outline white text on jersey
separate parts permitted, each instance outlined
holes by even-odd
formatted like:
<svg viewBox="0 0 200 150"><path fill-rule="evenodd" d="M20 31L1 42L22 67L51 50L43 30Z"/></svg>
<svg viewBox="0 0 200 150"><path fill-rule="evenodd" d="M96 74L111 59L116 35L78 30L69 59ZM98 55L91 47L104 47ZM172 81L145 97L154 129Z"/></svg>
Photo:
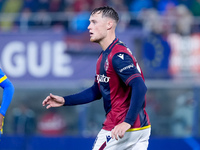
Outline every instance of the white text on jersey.
<svg viewBox="0 0 200 150"><path fill-rule="evenodd" d="M133 68L134 66L135 65L131 64L127 66L126 66L118 71L122 72L127 69Z"/></svg>
<svg viewBox="0 0 200 150"><path fill-rule="evenodd" d="M105 74L101 75L97 74L97 79L98 83L101 82L108 83L110 79L111 78L104 75Z"/></svg>

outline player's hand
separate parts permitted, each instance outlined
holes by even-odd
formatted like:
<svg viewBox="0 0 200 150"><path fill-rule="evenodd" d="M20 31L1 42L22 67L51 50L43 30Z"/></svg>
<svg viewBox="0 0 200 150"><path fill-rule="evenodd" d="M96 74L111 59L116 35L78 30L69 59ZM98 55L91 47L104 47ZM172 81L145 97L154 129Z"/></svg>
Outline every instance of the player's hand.
<svg viewBox="0 0 200 150"><path fill-rule="evenodd" d="M0 131L2 129L4 116L0 113Z"/></svg>
<svg viewBox="0 0 200 150"><path fill-rule="evenodd" d="M50 95L46 97L47 98L43 100L42 104L44 107L45 105L47 109L51 108L52 107L58 107L63 106L65 101L63 97L55 95L54 95L50 93Z"/></svg>
<svg viewBox="0 0 200 150"><path fill-rule="evenodd" d="M131 125L125 122L123 122L115 126L111 132L111 136L113 140L115 138L117 141L119 136L119 138L123 138L125 133L129 128L130 130Z"/></svg>

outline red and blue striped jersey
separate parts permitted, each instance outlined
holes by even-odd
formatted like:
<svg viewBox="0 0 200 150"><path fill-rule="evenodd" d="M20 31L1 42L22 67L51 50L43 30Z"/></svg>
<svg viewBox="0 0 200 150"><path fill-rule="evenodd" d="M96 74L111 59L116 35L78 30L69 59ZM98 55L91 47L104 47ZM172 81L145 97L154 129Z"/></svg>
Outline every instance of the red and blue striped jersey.
<svg viewBox="0 0 200 150"><path fill-rule="evenodd" d="M136 78L140 77L144 80L143 74L135 58L132 54L130 50L120 41L116 38L104 52L103 50L97 61L96 70L96 76L95 80L98 84L99 89L103 98L104 104L104 108L106 112L106 119L103 125L103 129L107 130L111 130L118 124L125 121L130 105L131 98L132 94L131 90L132 88L129 84ZM150 126L150 123L148 115L145 110L146 103L144 99L144 102L141 107L137 116L131 128L133 130L139 130ZM134 108L137 109L139 108Z"/></svg>

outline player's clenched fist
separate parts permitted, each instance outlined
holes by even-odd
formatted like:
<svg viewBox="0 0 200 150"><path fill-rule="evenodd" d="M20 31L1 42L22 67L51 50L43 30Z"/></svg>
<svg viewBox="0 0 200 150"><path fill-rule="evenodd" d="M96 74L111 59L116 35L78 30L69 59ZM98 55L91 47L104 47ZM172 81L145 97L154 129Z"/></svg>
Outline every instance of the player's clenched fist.
<svg viewBox="0 0 200 150"><path fill-rule="evenodd" d="M63 106L65 101L63 97L55 95L54 95L50 93L50 95L45 98L47 99L44 99L44 101L42 103L43 106L46 106L47 110L48 109L52 107L58 107Z"/></svg>

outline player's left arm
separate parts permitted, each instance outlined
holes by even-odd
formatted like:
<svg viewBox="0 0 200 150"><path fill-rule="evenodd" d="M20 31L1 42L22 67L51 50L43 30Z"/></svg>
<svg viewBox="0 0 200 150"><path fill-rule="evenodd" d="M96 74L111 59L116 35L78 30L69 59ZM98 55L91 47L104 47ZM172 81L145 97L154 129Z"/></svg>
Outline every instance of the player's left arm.
<svg viewBox="0 0 200 150"><path fill-rule="evenodd" d="M131 86L131 97L130 106L128 112L124 121L120 124L116 126L115 127L112 131L112 137L118 139L117 135L122 138L127 130L133 125L137 117L139 112L142 108L145 102L145 96L147 89L147 88L141 75L139 71L135 65L134 64L132 57L125 53L119 53L114 56L112 61L113 65L114 68L117 73L124 82L127 85Z"/></svg>
<svg viewBox="0 0 200 150"><path fill-rule="evenodd" d="M0 80L0 85L3 89L2 104L1 102L0 113L0 130L2 129L3 119L10 104L14 93L14 87L10 80L8 79L6 75L1 76L3 75L1 75Z"/></svg>

